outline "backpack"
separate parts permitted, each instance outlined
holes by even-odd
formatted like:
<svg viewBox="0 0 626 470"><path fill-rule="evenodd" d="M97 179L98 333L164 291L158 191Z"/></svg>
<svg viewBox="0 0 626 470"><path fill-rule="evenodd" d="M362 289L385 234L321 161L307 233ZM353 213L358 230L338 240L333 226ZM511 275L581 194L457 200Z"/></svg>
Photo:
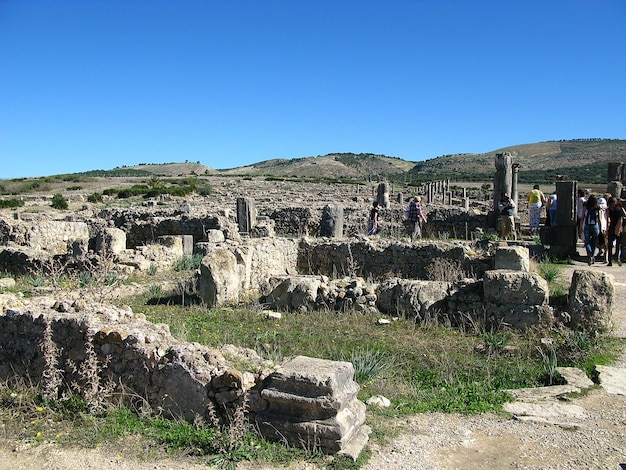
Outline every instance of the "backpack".
<svg viewBox="0 0 626 470"><path fill-rule="evenodd" d="M591 209L587 211L585 218L585 225L597 225L598 221L598 210L596 209Z"/></svg>

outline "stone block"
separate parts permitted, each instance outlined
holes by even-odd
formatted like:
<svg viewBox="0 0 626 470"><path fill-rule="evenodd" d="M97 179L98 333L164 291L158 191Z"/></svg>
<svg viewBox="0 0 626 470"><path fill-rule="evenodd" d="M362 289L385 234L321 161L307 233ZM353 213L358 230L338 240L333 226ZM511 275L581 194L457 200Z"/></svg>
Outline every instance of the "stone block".
<svg viewBox="0 0 626 470"><path fill-rule="evenodd" d="M199 288L199 294L202 299L210 308L228 303L236 303L239 298L239 288L240 284L239 271L235 255L230 251L223 248L219 248L209 253L203 258L200 269Z"/></svg>
<svg viewBox="0 0 626 470"><path fill-rule="evenodd" d="M320 236L334 238L339 238L343 236L344 215L343 206L335 204L327 204L322 211L322 217L320 225Z"/></svg>
<svg viewBox="0 0 626 470"><path fill-rule="evenodd" d="M615 289L613 276L608 273L585 270L576 270L573 274L569 292L569 312L571 316L571 326L589 331L605 332L609 330Z"/></svg>
<svg viewBox="0 0 626 470"><path fill-rule="evenodd" d="M505 247L498 247L495 253L494 262L494 268L497 270L503 269L508 270L514 270L528 272L530 267L530 260L528 248L521 246L509 246Z"/></svg>
<svg viewBox="0 0 626 470"><path fill-rule="evenodd" d="M206 240L204 241L211 243L220 243L225 241L225 237L223 231L215 229L210 229L206 230Z"/></svg>

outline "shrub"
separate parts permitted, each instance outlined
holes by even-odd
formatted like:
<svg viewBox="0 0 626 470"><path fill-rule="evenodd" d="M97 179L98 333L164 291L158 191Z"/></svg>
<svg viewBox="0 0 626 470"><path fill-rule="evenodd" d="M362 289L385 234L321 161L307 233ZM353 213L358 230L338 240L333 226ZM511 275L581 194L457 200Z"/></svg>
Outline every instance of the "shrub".
<svg viewBox="0 0 626 470"><path fill-rule="evenodd" d="M58 193L53 196L51 206L56 209L62 210L66 210L68 207L68 202L62 194Z"/></svg>
<svg viewBox="0 0 626 470"><path fill-rule="evenodd" d="M0 200L0 208L13 208L20 207L24 205L24 201L13 198L10 198L12 199L6 199Z"/></svg>
<svg viewBox="0 0 626 470"><path fill-rule="evenodd" d="M99 193L94 193L90 195L89 195L87 199L89 203L99 203L103 201L102 195Z"/></svg>

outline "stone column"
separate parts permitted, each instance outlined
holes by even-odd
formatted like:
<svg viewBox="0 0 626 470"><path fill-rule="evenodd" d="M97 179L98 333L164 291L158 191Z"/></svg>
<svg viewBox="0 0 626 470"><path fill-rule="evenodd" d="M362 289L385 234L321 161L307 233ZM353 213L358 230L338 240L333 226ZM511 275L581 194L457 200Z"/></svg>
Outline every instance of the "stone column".
<svg viewBox="0 0 626 470"><path fill-rule="evenodd" d="M343 236L344 215L342 206L335 204L329 204L324 207L322 214L322 218L320 226L320 236L334 238L339 238Z"/></svg>
<svg viewBox="0 0 626 470"><path fill-rule="evenodd" d="M512 164L512 178L511 193L510 197L515 203L515 216L518 212L518 182L519 170L520 164Z"/></svg>
<svg viewBox="0 0 626 470"><path fill-rule="evenodd" d="M623 181L624 175L624 163L608 163L607 182L619 181L619 182Z"/></svg>
<svg viewBox="0 0 626 470"><path fill-rule="evenodd" d="M397 202L401 205L405 204L404 203L404 197L402 192L398 192L397 197Z"/></svg>
<svg viewBox="0 0 626 470"><path fill-rule="evenodd" d="M389 184L387 182L379 183L377 190L377 200L381 207L388 209L390 208L389 188Z"/></svg>
<svg viewBox="0 0 626 470"><path fill-rule="evenodd" d="M239 197L241 198L237 198L237 206L236 204L237 215L238 229L240 233L249 233L255 225L257 215L254 200L250 198Z"/></svg>
<svg viewBox="0 0 626 470"><path fill-rule="evenodd" d="M496 173L493 182L494 186L493 197L493 210L494 216L491 221L494 227L498 227L499 214L498 205L502 193L505 192L511 196L512 178L512 158L510 152L498 153L495 156L495 161Z"/></svg>

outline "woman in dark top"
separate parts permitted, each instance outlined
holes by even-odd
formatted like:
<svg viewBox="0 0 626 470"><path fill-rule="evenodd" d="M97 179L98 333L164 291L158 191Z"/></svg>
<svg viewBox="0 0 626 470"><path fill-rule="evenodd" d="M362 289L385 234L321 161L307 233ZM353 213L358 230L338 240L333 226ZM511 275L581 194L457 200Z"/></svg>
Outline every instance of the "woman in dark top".
<svg viewBox="0 0 626 470"><path fill-rule="evenodd" d="M374 201L372 209L370 210L370 214L368 228L367 235L373 235L377 233L378 229L379 205L378 201Z"/></svg>
<svg viewBox="0 0 626 470"><path fill-rule="evenodd" d="M613 247L616 240L619 242L619 235L621 231L623 214L623 211L620 199L611 196L608 201L608 216L609 222L607 231L608 239L608 262L607 266L612 266L613 254ZM619 252L616 246L615 254ZM619 258L618 261L621 265L621 261Z"/></svg>
<svg viewBox="0 0 626 470"><path fill-rule="evenodd" d="M588 261L588 265L595 263L594 255L596 247L596 243L600 230L600 219L598 199L592 193L588 198L584 206L581 220L582 228L582 232L584 235L584 240Z"/></svg>

